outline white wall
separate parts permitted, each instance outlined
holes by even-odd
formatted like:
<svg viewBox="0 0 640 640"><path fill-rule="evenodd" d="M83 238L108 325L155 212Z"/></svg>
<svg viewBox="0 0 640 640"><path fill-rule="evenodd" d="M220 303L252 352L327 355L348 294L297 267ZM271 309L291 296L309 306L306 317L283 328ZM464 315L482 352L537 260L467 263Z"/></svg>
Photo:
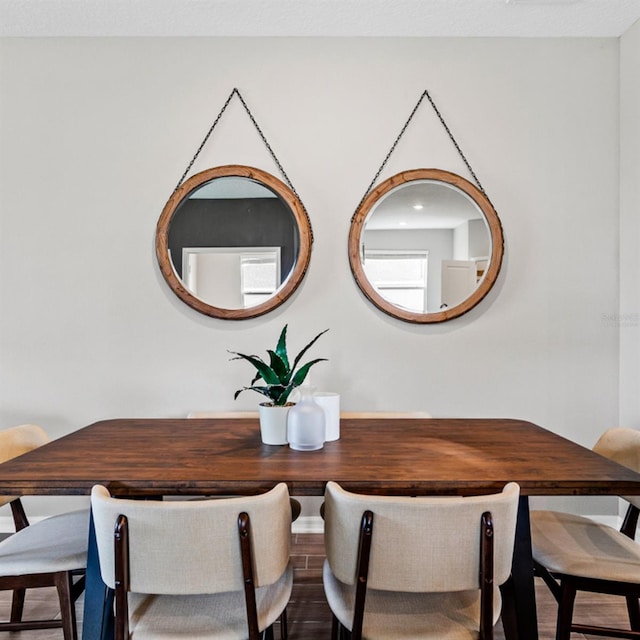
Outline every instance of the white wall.
<svg viewBox="0 0 640 640"><path fill-rule="evenodd" d="M619 42L612 39L98 39L4 39L0 49L0 425L37 421L57 437L99 419L123 416L184 416L189 410L253 408L259 397L244 394L234 404L232 392L250 380L250 369L230 360L227 349L260 352L273 347L283 323L288 323L292 350L326 327L331 327L312 352L331 359L313 369L314 385L341 392L344 409L424 409L436 416L516 417L533 421L590 447L604 428L618 423L619 324L608 319L618 313ZM157 268L153 249L155 225L162 207L233 86L239 88L309 211L315 235L311 264L301 289L282 307L263 318L227 323L195 313L170 293ZM502 219L507 250L499 281L485 301L463 317L440 325L416 326L392 319L373 308L356 288L347 263L349 219L423 89L428 88ZM419 111L380 179L407 168L438 167L470 177L427 104ZM238 162L278 172L236 100L193 169ZM628 39L637 55L637 34ZM638 125L629 112L626 127Z"/></svg>
<svg viewBox="0 0 640 640"><path fill-rule="evenodd" d="M638 22L621 37L620 56L621 75L620 162L620 314L618 319L620 326L620 423L640 429L640 191L640 95L640 22Z"/></svg>
<svg viewBox="0 0 640 640"><path fill-rule="evenodd" d="M490 235L487 231L486 224L481 220L470 220L467 222L468 230L468 248L467 255L471 258L489 257L491 253L491 246Z"/></svg>

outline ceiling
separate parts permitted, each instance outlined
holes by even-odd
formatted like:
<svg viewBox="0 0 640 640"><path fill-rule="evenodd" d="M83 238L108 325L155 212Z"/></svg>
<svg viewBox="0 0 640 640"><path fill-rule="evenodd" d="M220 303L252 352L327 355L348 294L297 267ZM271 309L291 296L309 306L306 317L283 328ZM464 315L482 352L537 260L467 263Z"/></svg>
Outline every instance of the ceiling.
<svg viewBox="0 0 640 640"><path fill-rule="evenodd" d="M640 0L0 0L0 36L17 37L88 36L306 36L441 37L619 37L640 18Z"/></svg>
<svg viewBox="0 0 640 640"><path fill-rule="evenodd" d="M466 193L451 185L433 180L418 180L403 184L390 191L373 207L366 221L365 231L377 230L454 229L468 220L483 218L481 211Z"/></svg>

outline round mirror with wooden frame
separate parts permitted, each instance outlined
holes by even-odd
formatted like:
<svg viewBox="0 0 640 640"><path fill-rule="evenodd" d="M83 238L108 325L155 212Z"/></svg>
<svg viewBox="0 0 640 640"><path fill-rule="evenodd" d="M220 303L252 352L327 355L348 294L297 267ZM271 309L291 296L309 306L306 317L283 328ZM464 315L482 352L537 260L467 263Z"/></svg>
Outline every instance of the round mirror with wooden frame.
<svg viewBox="0 0 640 640"><path fill-rule="evenodd" d="M267 172L243 165L225 165L203 171L188 179L175 190L163 209L156 227L156 256L163 276L174 293L184 302L198 312L217 318L236 320L252 318L270 312L288 299L302 282L310 260L312 233L309 218L299 198L292 189Z"/></svg>
<svg viewBox="0 0 640 640"><path fill-rule="evenodd" d="M367 298L379 309L391 316L411 323L438 323L460 316L474 307L485 297L496 281L501 266L504 250L501 223L493 205L481 190L459 175L439 169L416 169L399 173L381 183L364 198L353 217L350 229L348 246L350 266L357 284Z"/></svg>

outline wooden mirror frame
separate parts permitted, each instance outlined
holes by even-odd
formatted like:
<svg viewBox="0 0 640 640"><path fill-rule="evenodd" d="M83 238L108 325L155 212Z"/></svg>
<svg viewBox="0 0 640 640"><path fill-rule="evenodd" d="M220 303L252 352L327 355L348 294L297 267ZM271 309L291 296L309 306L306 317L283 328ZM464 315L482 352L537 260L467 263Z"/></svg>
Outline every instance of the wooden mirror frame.
<svg viewBox="0 0 640 640"><path fill-rule="evenodd" d="M176 189L164 207L156 226L156 254L161 273L173 292L190 307L203 314L221 319L236 320L248 319L268 313L285 302L299 286L306 272L310 259L312 240L312 232L309 218L298 196L284 183L270 174L259 169L242 165L225 165L208 169L192 176ZM249 308L231 309L214 306L198 298L191 293L177 275L170 257L168 240L170 224L177 209L197 188L210 181L222 177L238 177L251 179L267 187L274 192L288 205L297 225L299 233L299 251L293 268L283 284L267 301Z"/></svg>
<svg viewBox="0 0 640 640"><path fill-rule="evenodd" d="M500 271L504 250L504 242L501 224L496 211L486 195L469 181L458 175L444 170L422 168L399 173L382 182L366 196L353 216L349 233L348 248L350 267L357 284L368 300L382 311L395 318L412 323L434 323L446 321L464 314L477 305L487 294L494 284ZM456 306L432 313L421 313L401 308L382 297L366 276L361 259L360 250L360 240L367 218L381 199L392 190L399 186L418 180L428 180L441 182L453 186L468 195L481 210L489 229L491 240L491 252L488 267L480 283L470 296Z"/></svg>

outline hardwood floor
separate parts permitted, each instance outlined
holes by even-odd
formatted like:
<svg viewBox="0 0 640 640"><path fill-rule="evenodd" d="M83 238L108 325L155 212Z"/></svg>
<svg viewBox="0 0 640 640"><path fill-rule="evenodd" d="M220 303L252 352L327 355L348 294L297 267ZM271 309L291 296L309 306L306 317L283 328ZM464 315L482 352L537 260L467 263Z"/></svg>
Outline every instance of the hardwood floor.
<svg viewBox="0 0 640 640"><path fill-rule="evenodd" d="M322 565L324 558L323 537L319 534L293 534L293 560L295 573L293 594L288 609L289 640L328 640L330 634L331 616L322 588ZM603 596L580 594L576 603L576 618L587 623L606 623L627 626L626 609L623 598L610 598ZM555 627L555 603L541 580L536 586L540 635L540 640L553 640ZM25 609L25 615L42 617L54 615L57 608L56 596L52 589L39 589L28 592ZM62 630L57 629L6 634L7 640L62 640ZM8 614L10 599L9 592L1 592L0 597L0 615L4 616ZM585 636L581 634L572 634L572 640L595 640L595 636ZM505 640L500 622L496 628L495 640ZM81 629L82 611L82 599L77 604L79 630ZM275 637L279 639L279 628L275 628Z"/></svg>

